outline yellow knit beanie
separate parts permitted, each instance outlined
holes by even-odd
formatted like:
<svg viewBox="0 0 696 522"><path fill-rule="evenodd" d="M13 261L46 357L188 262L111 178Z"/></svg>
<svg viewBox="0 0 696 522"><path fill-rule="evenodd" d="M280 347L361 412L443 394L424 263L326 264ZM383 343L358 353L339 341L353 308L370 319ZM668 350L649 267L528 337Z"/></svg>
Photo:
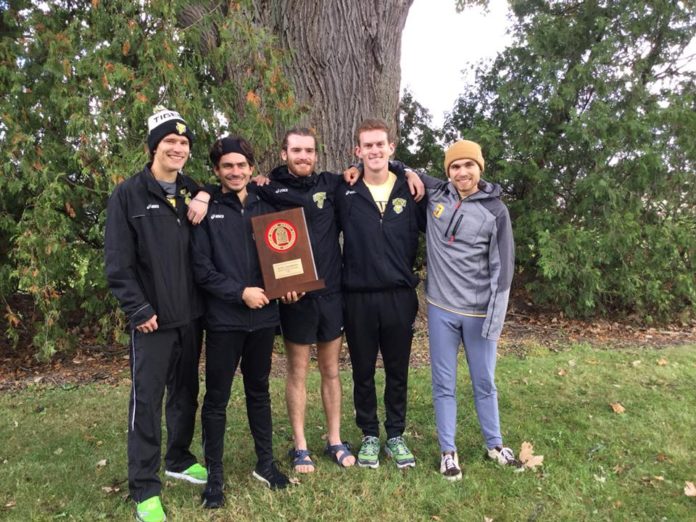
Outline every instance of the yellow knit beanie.
<svg viewBox="0 0 696 522"><path fill-rule="evenodd" d="M480 145L472 141L466 140L461 140L456 142L448 148L445 154L444 167L445 165L445 175L448 175L448 170L451 163L460 159L472 159L478 164L482 173L484 170L484 160Z"/></svg>

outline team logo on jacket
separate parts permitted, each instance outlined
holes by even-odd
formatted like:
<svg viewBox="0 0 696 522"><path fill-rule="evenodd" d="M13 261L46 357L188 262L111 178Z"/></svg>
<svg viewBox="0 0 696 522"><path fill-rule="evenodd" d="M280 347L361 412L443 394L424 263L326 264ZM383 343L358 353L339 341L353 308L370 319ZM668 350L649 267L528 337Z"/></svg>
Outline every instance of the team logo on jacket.
<svg viewBox="0 0 696 522"><path fill-rule="evenodd" d="M395 198L393 201L393 208L395 213L400 215L403 211L407 203L405 199L401 198Z"/></svg>
<svg viewBox="0 0 696 522"><path fill-rule="evenodd" d="M442 204L437 204L434 209L432 213L433 217L434 217L439 219L444 210L444 205Z"/></svg>
<svg viewBox="0 0 696 522"><path fill-rule="evenodd" d="M280 253L289 251L295 244L297 239L297 230L293 224L285 220L277 220L270 223L267 227L265 233L265 241L268 247L275 251Z"/></svg>
<svg viewBox="0 0 696 522"><path fill-rule="evenodd" d="M182 188L179 192L180 194L184 199L185 204L188 206L190 204L191 198L191 194L186 188Z"/></svg>
<svg viewBox="0 0 696 522"><path fill-rule="evenodd" d="M318 192L313 195L313 200L317 205L318 209L323 209L325 200L326 200L326 192Z"/></svg>

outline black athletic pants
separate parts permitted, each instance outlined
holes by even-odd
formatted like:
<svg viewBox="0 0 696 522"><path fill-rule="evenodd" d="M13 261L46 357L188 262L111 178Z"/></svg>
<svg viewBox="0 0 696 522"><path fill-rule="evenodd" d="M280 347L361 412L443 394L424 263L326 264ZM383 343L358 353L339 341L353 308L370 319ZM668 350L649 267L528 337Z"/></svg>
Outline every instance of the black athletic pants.
<svg viewBox="0 0 696 522"><path fill-rule="evenodd" d="M418 299L414 289L402 289L374 292L344 292L344 313L345 329L353 372L354 392L354 404L356 412L356 423L364 435L379 436L379 426L375 382L375 368L378 351L381 352L385 373L384 401L386 413L385 427L388 439L402 435L405 428L408 372L414 321L418 308Z"/></svg>
<svg viewBox="0 0 696 522"><path fill-rule="evenodd" d="M160 495L161 483L158 475L161 461L161 426L162 404L165 388L167 392L165 411L167 432L166 470L181 472L196 463L196 459L189 449L193 436L199 387L198 367L201 345L201 329L198 319L182 327L160 330L145 334L132 330L130 361L132 382L129 408L128 431L128 474L130 494L134 501L141 502L151 497Z"/></svg>
<svg viewBox="0 0 696 522"><path fill-rule="evenodd" d="M227 405L230 397L233 378L241 359L241 367L245 392L248 422L254 441L258 462L264 464L272 460L272 425L269 383L275 327L270 327L251 332L237 331L215 332L206 332L206 392L202 408L203 444L206 464L209 470L214 468L221 473L223 455Z"/></svg>

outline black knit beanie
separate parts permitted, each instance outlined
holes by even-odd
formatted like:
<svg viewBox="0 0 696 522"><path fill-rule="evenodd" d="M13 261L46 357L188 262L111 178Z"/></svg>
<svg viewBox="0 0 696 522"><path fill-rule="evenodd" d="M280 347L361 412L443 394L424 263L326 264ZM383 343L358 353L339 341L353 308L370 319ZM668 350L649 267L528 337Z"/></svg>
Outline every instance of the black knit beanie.
<svg viewBox="0 0 696 522"><path fill-rule="evenodd" d="M161 106L155 107L153 115L148 118L148 133L147 142L150 153L153 153L160 141L166 136L170 134L184 135L188 138L190 146L193 144L194 136L188 126L179 113Z"/></svg>

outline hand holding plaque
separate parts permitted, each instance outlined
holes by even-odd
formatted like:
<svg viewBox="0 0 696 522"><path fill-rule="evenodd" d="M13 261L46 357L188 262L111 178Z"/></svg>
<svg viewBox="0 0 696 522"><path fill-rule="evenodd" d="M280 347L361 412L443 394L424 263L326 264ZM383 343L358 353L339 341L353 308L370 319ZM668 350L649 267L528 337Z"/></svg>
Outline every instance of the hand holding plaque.
<svg viewBox="0 0 696 522"><path fill-rule="evenodd" d="M299 293L325 288L324 280L318 278L303 208L295 208L288 210L256 216L251 219L266 294L269 299L275 299L293 291Z"/></svg>

